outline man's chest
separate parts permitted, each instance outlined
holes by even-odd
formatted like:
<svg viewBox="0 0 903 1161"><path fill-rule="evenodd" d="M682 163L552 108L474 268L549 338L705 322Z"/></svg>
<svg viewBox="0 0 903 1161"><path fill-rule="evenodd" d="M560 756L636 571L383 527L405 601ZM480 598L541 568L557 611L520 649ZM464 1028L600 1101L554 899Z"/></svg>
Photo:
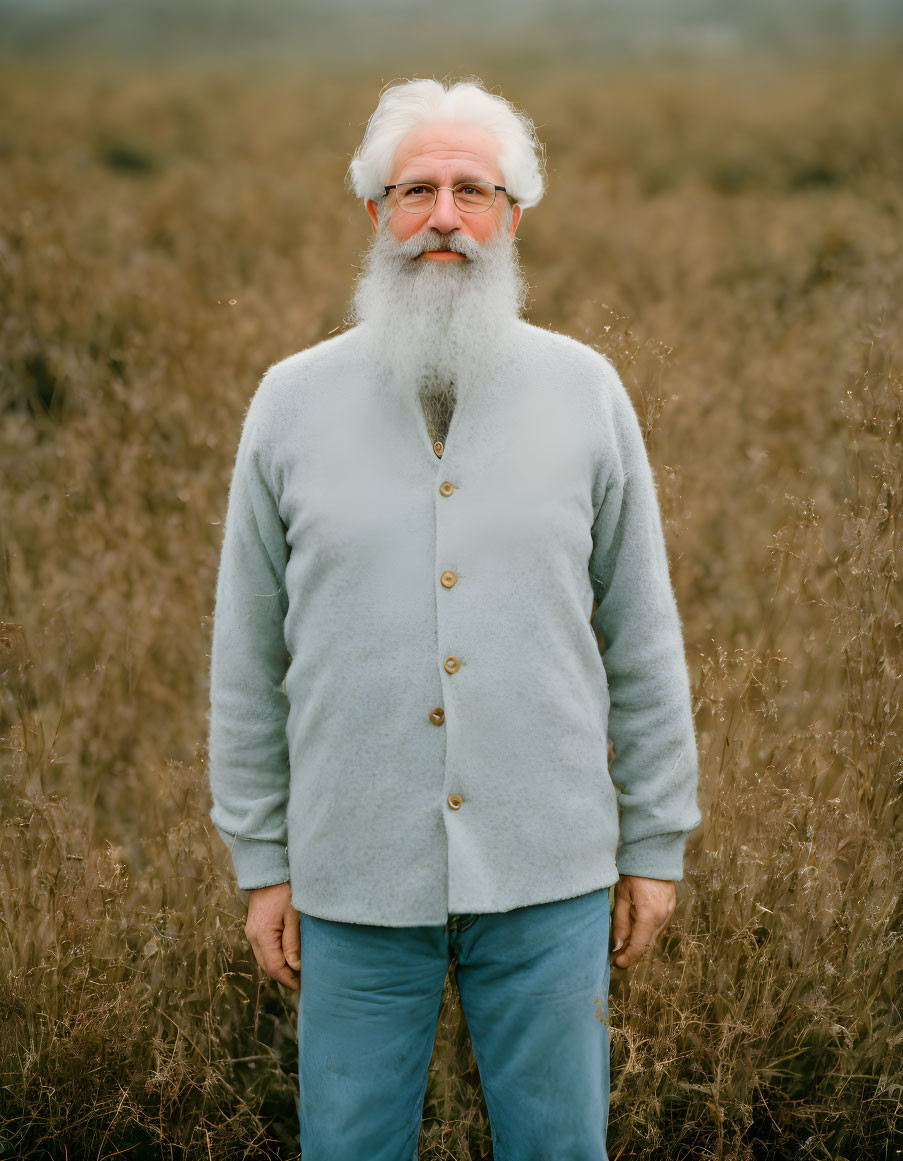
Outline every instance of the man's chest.
<svg viewBox="0 0 903 1161"><path fill-rule="evenodd" d="M585 420L575 407L545 391L523 386L480 399L458 399L442 432L431 423L435 414L413 405L349 408L309 414L293 445L296 451L282 464L280 509L292 550L330 552L358 560L362 568L375 559L403 561L414 547L439 549L457 560L515 562L526 554L553 554L557 549L588 554L593 513L592 491L596 466Z"/></svg>

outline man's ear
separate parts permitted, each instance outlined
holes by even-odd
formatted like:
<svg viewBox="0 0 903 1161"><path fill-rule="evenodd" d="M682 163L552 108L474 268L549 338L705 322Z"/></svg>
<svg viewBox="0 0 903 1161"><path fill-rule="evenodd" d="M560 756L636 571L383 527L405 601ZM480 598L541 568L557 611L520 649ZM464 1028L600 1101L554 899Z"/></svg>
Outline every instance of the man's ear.
<svg viewBox="0 0 903 1161"><path fill-rule="evenodd" d="M377 232L378 228L378 217L377 204L374 199L366 199L365 206L372 223L374 232Z"/></svg>
<svg viewBox="0 0 903 1161"><path fill-rule="evenodd" d="M513 237L517 228L522 213L520 205L515 205L512 212L511 222L509 230L511 236Z"/></svg>

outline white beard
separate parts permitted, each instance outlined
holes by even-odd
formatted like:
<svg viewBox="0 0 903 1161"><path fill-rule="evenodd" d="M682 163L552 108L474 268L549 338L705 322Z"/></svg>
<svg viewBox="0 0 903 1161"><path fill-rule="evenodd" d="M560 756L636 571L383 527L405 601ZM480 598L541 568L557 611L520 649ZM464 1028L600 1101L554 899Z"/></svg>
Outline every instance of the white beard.
<svg viewBox="0 0 903 1161"><path fill-rule="evenodd" d="M521 316L529 289L521 270L515 240L510 234L510 206L494 237L483 243L459 233L444 234L427 229L399 243L386 224L391 203L382 201L379 208L379 227L362 258L362 264L349 310L351 322L369 329L375 361L391 382L411 400L430 396L441 413L471 391L479 391L498 360L503 359L516 322ZM427 250L453 250L465 255L465 260L441 261L417 257Z"/></svg>

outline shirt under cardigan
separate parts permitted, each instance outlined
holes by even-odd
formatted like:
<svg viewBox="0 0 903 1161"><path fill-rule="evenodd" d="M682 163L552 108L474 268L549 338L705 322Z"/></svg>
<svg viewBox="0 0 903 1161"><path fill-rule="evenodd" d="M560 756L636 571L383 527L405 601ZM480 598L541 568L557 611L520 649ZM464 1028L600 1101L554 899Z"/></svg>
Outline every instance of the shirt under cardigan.
<svg viewBox="0 0 903 1161"><path fill-rule="evenodd" d="M393 388L366 327L358 325L268 367L246 411L230 485L218 576L210 664L209 759L212 822L231 851L239 889L290 882L293 907L323 919L388 926L444 924L451 913L501 912L598 890L629 874L679 881L688 832L698 825L697 756L688 671L653 476L634 408L611 361L584 343L519 319L478 391L457 399L446 442L431 440L419 402Z"/></svg>

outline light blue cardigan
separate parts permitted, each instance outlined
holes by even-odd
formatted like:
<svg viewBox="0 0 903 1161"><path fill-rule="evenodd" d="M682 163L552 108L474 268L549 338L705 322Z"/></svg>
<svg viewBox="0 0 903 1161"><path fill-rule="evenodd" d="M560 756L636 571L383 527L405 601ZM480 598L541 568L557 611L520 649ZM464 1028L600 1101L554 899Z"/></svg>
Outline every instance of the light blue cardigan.
<svg viewBox="0 0 903 1161"><path fill-rule="evenodd" d="M450 913L499 912L603 889L623 874L681 880L687 832L698 825L696 748L689 682L654 481L633 405L611 361L583 343L518 319L511 343L476 394L459 398L442 455L434 449L418 402L395 391L377 369L366 327L355 327L277 362L266 370L245 416L230 489L217 585L210 669L209 764L213 824L231 850L240 889L290 882L294 908L325 919L390 926L444 924Z"/></svg>

